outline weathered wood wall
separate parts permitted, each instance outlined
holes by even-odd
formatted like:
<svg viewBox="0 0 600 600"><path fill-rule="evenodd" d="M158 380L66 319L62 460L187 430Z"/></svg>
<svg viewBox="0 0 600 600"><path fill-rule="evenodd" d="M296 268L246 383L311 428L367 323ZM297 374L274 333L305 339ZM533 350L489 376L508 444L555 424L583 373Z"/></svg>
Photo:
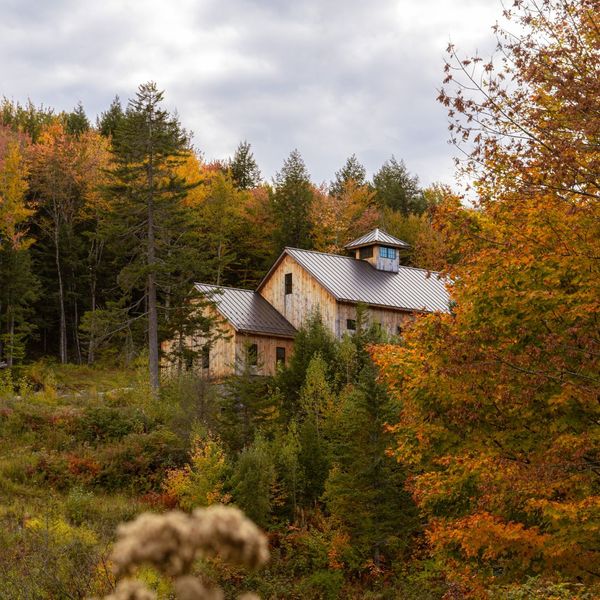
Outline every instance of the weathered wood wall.
<svg viewBox="0 0 600 600"><path fill-rule="evenodd" d="M367 318L369 323L379 323L384 332L391 336L396 336L399 332L398 327L402 329L415 319L414 314L407 312L392 310L376 307L367 307ZM352 333L347 327L347 320L356 320L356 305L340 303L338 306L338 338L347 333Z"/></svg>
<svg viewBox="0 0 600 600"><path fill-rule="evenodd" d="M318 310L325 325L335 332L337 325L337 308L335 298L326 290L306 271L292 258L286 255L260 291L261 295L269 302L297 328L302 326L310 314ZM292 294L285 294L285 273L291 273L293 279Z"/></svg>
<svg viewBox="0 0 600 600"><path fill-rule="evenodd" d="M277 361L276 356L277 348L281 347L285 349L285 354L286 364L288 363L293 351L293 339L288 339L258 335L240 334L236 335L235 344L235 372L242 373L247 360L248 348L251 344L256 344L258 353L258 364L254 371L257 375L275 375L277 371Z"/></svg>

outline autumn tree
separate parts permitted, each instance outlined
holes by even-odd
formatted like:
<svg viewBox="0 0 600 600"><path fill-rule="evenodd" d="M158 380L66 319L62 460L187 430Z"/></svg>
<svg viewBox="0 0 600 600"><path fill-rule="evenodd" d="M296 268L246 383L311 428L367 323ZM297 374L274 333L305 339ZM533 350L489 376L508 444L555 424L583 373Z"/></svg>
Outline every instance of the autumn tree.
<svg viewBox="0 0 600 600"><path fill-rule="evenodd" d="M444 88L439 99L448 107L454 139L469 156L460 169L475 180L476 208L464 208L455 198L438 205L435 218L459 261L448 266L453 300L452 313L421 318L404 336L405 345L374 352L390 388L401 403L400 420L396 428L398 459L411 469L410 491L428 520L428 538L434 556L447 577L465 593L484 595L489 582L515 582L534 573L556 580L595 582L599 575L597 539L600 498L598 476L600 364L598 343L600 224L599 146L600 44L597 4L596 0L519 2L505 15L519 24L521 35L496 28L501 58L485 64L480 57L462 58L451 45Z"/></svg>
<svg viewBox="0 0 600 600"><path fill-rule="evenodd" d="M33 240L28 237L28 220L34 212L28 205L26 195L28 189L26 164L18 139L13 138L7 147L5 155L0 157L0 352L0 359L5 359L7 366L11 367L16 359L23 358L25 337L31 332L31 324L28 320L32 302L37 298L38 292L37 279L32 270L29 248Z"/></svg>
<svg viewBox="0 0 600 600"><path fill-rule="evenodd" d="M106 146L94 131L86 131L76 136L68 133L59 121L55 120L53 124L43 129L36 144L30 149L30 186L38 211L35 223L35 230L38 243L35 248L34 257L44 285L48 289L54 291L56 285L57 311L45 298L42 312L51 323L58 316L58 352L61 363L69 359L69 338L74 350L74 356L81 362L82 352L78 330L80 318L84 311L82 297L87 290L88 276L85 238L83 233L87 228L90 204L94 204L102 170L106 165Z"/></svg>

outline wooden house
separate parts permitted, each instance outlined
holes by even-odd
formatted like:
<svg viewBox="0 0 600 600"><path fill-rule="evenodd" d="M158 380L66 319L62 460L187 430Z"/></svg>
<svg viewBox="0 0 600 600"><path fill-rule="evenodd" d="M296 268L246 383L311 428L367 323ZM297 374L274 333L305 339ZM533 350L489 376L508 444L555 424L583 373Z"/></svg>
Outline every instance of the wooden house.
<svg viewBox="0 0 600 600"><path fill-rule="evenodd" d="M338 338L355 330L357 305L366 305L368 319L392 336L401 334L403 326L418 313L448 311L449 298L444 281L434 272L400 265L400 253L408 248L407 244L378 228L345 246L350 256L344 256L286 247L259 285L256 291L196 284L197 290L214 302L214 307L229 328L228 335L217 341L203 358L202 370L210 377L221 377L240 372L247 364L258 374L269 375L275 373L278 365L286 362L292 353L294 335L312 313L319 312L325 326Z"/></svg>

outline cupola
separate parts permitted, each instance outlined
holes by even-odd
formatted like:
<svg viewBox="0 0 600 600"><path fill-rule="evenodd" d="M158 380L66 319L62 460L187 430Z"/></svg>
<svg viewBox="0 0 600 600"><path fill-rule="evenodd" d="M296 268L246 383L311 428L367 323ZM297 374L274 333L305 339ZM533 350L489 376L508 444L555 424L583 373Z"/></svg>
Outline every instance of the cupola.
<svg viewBox="0 0 600 600"><path fill-rule="evenodd" d="M356 259L363 260L368 262L377 269L383 271L398 272L400 263L399 256L400 251L409 249L410 245L403 241L389 234L381 229L377 228L346 245L345 248L353 253Z"/></svg>

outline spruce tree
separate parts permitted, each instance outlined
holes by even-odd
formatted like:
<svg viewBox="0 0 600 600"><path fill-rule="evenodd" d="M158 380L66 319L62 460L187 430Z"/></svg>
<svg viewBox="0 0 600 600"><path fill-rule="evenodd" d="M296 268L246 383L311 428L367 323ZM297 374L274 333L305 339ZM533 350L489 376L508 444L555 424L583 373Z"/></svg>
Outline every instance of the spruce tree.
<svg viewBox="0 0 600 600"><path fill-rule="evenodd" d="M335 179L330 183L329 192L332 196L340 196L349 182L351 181L358 187L366 185L366 169L358 160L355 154L352 154L346 161L343 167L335 173Z"/></svg>
<svg viewBox="0 0 600 600"><path fill-rule="evenodd" d="M64 117L65 127L66 133L77 136L89 130L90 128L90 122L80 101L70 113L66 113Z"/></svg>
<svg viewBox="0 0 600 600"><path fill-rule="evenodd" d="M390 160L386 161L374 176L373 181L377 201L381 207L388 207L406 216L410 214L420 214L426 209L426 204L419 186L418 177L411 175L408 171L403 161L398 161L393 155Z"/></svg>
<svg viewBox="0 0 600 600"><path fill-rule="evenodd" d="M238 189L245 190L251 189L257 187L261 181L261 174L252 152L250 143L245 140L240 142L230 163L230 169L232 178L235 185Z"/></svg>
<svg viewBox="0 0 600 600"><path fill-rule="evenodd" d="M273 208L277 224L276 239L279 251L286 246L306 248L312 248L310 220L310 209L313 198L313 191L309 173L298 150L293 150L285 161L281 170L276 176L274 181Z"/></svg>
<svg viewBox="0 0 600 600"><path fill-rule="evenodd" d="M115 132L121 125L125 117L125 112L124 112L118 95L116 95L107 111L102 112L100 116L97 120L97 127L101 135L108 137L113 136Z"/></svg>

